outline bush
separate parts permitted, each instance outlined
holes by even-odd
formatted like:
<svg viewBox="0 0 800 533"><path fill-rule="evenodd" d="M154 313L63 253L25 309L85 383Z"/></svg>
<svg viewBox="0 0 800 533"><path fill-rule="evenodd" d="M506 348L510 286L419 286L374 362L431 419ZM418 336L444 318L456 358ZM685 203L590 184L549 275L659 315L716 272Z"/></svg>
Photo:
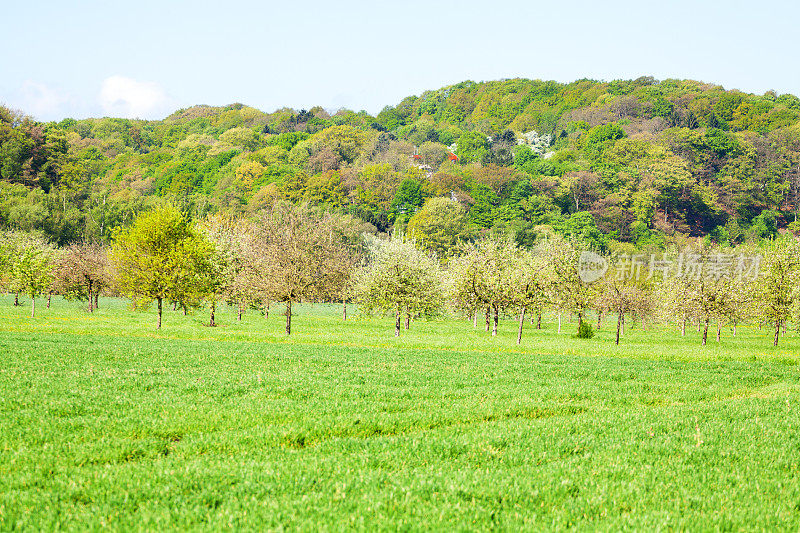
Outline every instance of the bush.
<svg viewBox="0 0 800 533"><path fill-rule="evenodd" d="M582 320L579 326L579 329L576 337L582 339L589 339L593 337L595 333L591 325L586 321Z"/></svg>

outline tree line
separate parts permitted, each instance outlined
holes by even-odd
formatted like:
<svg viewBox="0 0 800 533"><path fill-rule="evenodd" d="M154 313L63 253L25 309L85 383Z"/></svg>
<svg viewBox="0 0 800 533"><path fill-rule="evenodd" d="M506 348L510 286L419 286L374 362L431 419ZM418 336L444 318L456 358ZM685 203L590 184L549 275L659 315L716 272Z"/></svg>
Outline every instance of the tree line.
<svg viewBox="0 0 800 533"><path fill-rule="evenodd" d="M614 250L621 244L666 250L703 236L712 244L733 245L773 238L781 231L800 232L800 99L790 94L750 94L696 81L643 77L633 80L579 80L569 83L520 79L476 83L467 81L407 98L373 116L363 111L283 108L267 113L241 104L184 108L159 121L96 118L45 123L0 106L0 227L22 231L40 230L61 246L80 241L111 243L116 227L128 225L140 213L166 202L175 203L191 220L201 220L212 212L232 217L253 216L277 200L308 204L352 215L384 232L399 231L423 242L434 226L439 236L437 254L465 235L467 240L490 233L510 233L518 244L527 247L549 231L591 247ZM426 202L443 198L457 200L459 212L448 226L425 210Z"/></svg>
<svg viewBox="0 0 800 533"><path fill-rule="evenodd" d="M339 302L346 321L348 302L357 302L362 313L393 316L396 337L417 319L450 312L497 336L499 320L514 317L518 320L517 343L521 343L525 321L540 329L545 312L557 312L560 333L564 314L577 317L576 337L591 337L606 317L614 317L617 344L623 339L627 320L640 323L673 322L685 336L688 325L696 325L705 346L712 324L719 342L722 328L748 322L774 327L774 346L791 322L800 321L800 243L789 234L759 246L720 247L701 242L663 256L639 253L604 256L554 232L537 240L531 247L521 247L508 235L461 242L449 256L439 256L402 234L376 235L373 228L354 217L304 204L279 201L252 219L214 214L196 223L188 220L175 206L168 205L140 214L129 227L117 229L109 246L83 242L58 248L40 234L15 231L0 232L0 282L18 306L20 294L31 298L31 318L35 317L37 300L55 295L86 302L88 313L97 308L100 294L128 296L137 309L157 304L157 328L161 328L165 304L187 313L202 306L209 312L209 326L216 326L215 311L221 302L236 305L240 313L249 308L261 309L267 317L273 304L284 304L286 335L292 333L292 306L299 302ZM586 279L587 264L602 274ZM589 323L588 314L597 316L596 326Z"/></svg>

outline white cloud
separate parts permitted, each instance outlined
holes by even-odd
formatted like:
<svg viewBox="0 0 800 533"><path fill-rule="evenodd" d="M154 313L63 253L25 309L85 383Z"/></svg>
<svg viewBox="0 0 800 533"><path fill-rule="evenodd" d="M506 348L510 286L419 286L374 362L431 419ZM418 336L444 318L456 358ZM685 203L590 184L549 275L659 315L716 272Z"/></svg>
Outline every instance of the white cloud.
<svg viewBox="0 0 800 533"><path fill-rule="evenodd" d="M63 114L65 108L70 102L70 98L64 93L45 84L29 80L23 83L18 92L20 103L23 111L41 120L47 120Z"/></svg>
<svg viewBox="0 0 800 533"><path fill-rule="evenodd" d="M144 82L121 76L111 76L103 81L100 92L99 101L105 113L110 116L129 118L161 118L156 116L165 110L168 103L168 99L162 88L158 84L151 82Z"/></svg>

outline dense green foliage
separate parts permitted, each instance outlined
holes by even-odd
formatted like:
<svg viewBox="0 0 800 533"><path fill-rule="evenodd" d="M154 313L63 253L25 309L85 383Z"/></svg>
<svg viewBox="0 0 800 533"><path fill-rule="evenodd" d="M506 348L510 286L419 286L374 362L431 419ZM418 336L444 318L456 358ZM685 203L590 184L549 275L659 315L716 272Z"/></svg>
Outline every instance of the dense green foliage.
<svg viewBox="0 0 800 533"><path fill-rule="evenodd" d="M800 99L792 95L754 95L688 80L657 80L645 77L634 80L557 82L519 79L480 83L466 82L410 97L372 117L367 112L280 109L270 114L239 104L222 107L198 106L178 111L160 122L107 118L41 123L0 107L0 226L22 230L41 229L60 244L81 240L107 240L117 226L126 225L142 208L167 201L177 204L190 219L212 212L253 214L277 199L308 202L355 215L385 231L398 222L404 226L427 198L447 195L464 206L473 231L501 230L513 233L520 244L529 244L544 224L602 250L613 240L655 247L683 237L706 235L717 243L736 243L770 237L787 228L794 230L800 195Z"/></svg>
<svg viewBox="0 0 800 533"><path fill-rule="evenodd" d="M383 320L365 318L342 325L338 309L297 307L298 332L288 339L281 318L247 314L238 323L234 309L220 310L220 328L203 328L201 317L172 312L168 334L154 333L155 310L130 312L122 301L102 298L94 315L59 299L35 321L3 297L0 307L0 530L87 529L138 530L303 529L427 530L526 529L654 530L663 529L741 530L757 525L767 529L797 529L800 382L797 370L798 337L788 336L784 348L768 348L770 332L747 328L698 354L696 331L684 339L657 329L629 328L624 345L614 347L612 328L603 328L593 340L572 339L572 327L559 336L551 320L516 347L513 321L502 322L498 337L485 336L463 320L418 321L409 333L395 340Z"/></svg>

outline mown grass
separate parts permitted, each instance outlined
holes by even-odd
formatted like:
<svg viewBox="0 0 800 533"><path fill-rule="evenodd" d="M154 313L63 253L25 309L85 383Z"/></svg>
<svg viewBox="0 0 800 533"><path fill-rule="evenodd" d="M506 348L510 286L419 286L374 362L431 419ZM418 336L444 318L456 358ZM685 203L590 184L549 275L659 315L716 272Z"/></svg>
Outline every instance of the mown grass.
<svg viewBox="0 0 800 533"><path fill-rule="evenodd" d="M769 331L741 327L735 340L726 329L722 341L701 349L697 332L682 340L672 328L629 329L621 346L614 347L610 324L591 340L572 339L574 325L566 322L560 336L551 321L543 332L526 327L522 346L515 346L515 321L507 320L494 340L462 320L417 321L400 339L394 339L392 319L341 320L339 307L300 306L288 340L277 308L268 319L251 312L239 323L231 309L219 312L220 328L205 328L206 315L167 314L163 331L155 332L153 312L132 312L122 300L101 300L101 310L90 316L80 305L57 300L34 321L4 298L0 312L0 529L218 530L222 528L332 530L619 529L799 529L800 518L800 375L797 364L798 338L790 334L772 349Z"/></svg>

